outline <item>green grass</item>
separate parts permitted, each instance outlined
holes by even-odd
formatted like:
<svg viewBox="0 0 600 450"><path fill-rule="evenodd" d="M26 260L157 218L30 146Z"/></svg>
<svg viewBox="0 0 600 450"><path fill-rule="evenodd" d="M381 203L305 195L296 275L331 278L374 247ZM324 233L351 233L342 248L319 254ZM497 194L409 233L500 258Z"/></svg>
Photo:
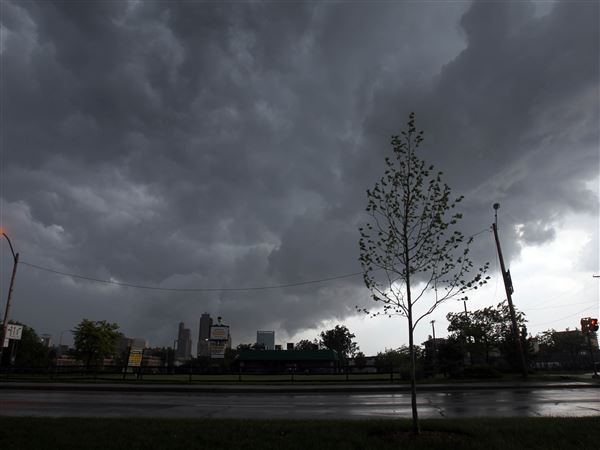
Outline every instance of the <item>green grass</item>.
<svg viewBox="0 0 600 450"><path fill-rule="evenodd" d="M0 448L13 450L72 449L130 450L137 449L242 449L246 450L291 449L430 449L434 450L453 449L519 450L525 449L564 450L594 448L600 438L600 417L584 418L520 418L498 419L442 419L421 421L423 435L415 437L408 433L410 422L406 420L366 421L257 421L251 420L149 419L16 418L0 418Z"/></svg>

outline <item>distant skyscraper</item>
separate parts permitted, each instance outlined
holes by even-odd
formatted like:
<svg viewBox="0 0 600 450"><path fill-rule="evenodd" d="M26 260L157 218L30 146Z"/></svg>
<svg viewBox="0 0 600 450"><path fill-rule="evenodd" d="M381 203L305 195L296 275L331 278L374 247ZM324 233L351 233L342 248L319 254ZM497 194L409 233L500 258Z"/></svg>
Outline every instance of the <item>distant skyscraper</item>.
<svg viewBox="0 0 600 450"><path fill-rule="evenodd" d="M209 342L210 334L210 328L213 323L211 316L207 313L203 313L200 319L199 330L198 342L197 347L197 357L206 357L210 356Z"/></svg>
<svg viewBox="0 0 600 450"><path fill-rule="evenodd" d="M190 359L191 357L192 344L191 335L191 329L186 329L184 323L180 321L178 332L177 346L176 353L176 357L182 359Z"/></svg>
<svg viewBox="0 0 600 450"><path fill-rule="evenodd" d="M49 334L43 334L40 339L41 342L45 347L50 348L52 345L52 336Z"/></svg>
<svg viewBox="0 0 600 450"><path fill-rule="evenodd" d="M275 344L274 331L257 331L257 342L256 340L257 345L263 345L265 350L275 350Z"/></svg>

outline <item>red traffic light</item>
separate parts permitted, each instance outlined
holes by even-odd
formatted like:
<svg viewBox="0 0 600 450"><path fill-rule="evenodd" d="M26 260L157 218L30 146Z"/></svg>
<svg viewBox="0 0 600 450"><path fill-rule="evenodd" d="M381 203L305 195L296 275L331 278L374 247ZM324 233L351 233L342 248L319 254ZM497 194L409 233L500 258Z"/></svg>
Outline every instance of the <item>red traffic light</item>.
<svg viewBox="0 0 600 450"><path fill-rule="evenodd" d="M592 318L586 317L588 318L582 318L580 322L581 324L582 333L594 332L598 331L599 327L597 318Z"/></svg>

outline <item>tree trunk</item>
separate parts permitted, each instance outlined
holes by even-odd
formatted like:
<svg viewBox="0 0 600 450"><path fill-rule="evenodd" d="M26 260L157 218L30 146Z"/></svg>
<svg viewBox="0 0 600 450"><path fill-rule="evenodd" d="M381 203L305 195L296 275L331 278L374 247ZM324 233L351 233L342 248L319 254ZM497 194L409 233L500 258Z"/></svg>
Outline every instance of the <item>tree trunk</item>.
<svg viewBox="0 0 600 450"><path fill-rule="evenodd" d="M414 434L420 434L420 428L418 416L417 403L416 378L416 362L413 335L412 306L409 302L409 312L408 316L409 328L409 344L410 366L411 392L412 420L413 418L412 429Z"/></svg>
<svg viewBox="0 0 600 450"><path fill-rule="evenodd" d="M408 227L411 201L411 188L409 178L407 178L406 187L406 196L404 206L404 218L402 223L403 229L402 240L404 256L405 269L406 271L405 276L409 329L409 345L410 363L411 395L412 417L413 419L412 430L415 435L420 434L420 429L418 417L416 383L416 366L413 333L412 299L411 294L411 262L409 248L409 240ZM409 138L408 151L408 159L407 171L410 175L411 169L411 153L410 140Z"/></svg>

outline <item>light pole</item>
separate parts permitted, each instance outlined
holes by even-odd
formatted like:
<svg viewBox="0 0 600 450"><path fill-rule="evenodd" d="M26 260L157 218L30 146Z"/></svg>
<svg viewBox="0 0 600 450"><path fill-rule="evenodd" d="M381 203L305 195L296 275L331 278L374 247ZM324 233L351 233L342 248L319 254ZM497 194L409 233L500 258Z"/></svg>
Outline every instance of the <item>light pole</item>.
<svg viewBox="0 0 600 450"><path fill-rule="evenodd" d="M19 258L19 253L15 253L14 249L10 240L8 236L2 231L2 235L8 241L13 258L13 267L11 279L9 287L8 295L7 300L3 322L1 338L0 343L0 365L2 360L4 346L7 334L8 320L9 315L14 284Z"/></svg>

